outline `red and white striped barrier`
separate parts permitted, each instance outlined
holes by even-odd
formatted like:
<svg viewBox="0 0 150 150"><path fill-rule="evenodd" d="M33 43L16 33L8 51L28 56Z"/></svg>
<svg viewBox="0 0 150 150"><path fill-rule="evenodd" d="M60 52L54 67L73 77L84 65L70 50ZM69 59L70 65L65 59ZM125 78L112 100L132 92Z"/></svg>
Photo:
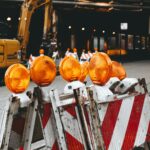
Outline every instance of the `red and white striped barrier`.
<svg viewBox="0 0 150 150"><path fill-rule="evenodd" d="M36 57L31 54L29 58L29 64L31 67L32 62L34 61Z"/></svg>
<svg viewBox="0 0 150 150"><path fill-rule="evenodd" d="M52 111L52 107L50 103L48 103L44 105L44 113L42 119L42 124L45 134L45 138L47 142L47 144L51 149L52 150L59 150L57 141L56 136L56 129L54 125L54 117Z"/></svg>
<svg viewBox="0 0 150 150"><path fill-rule="evenodd" d="M93 55L92 53L82 53L80 59L81 63L83 61L89 61L90 59Z"/></svg>
<svg viewBox="0 0 150 150"><path fill-rule="evenodd" d="M44 134L44 142L39 143L41 147L41 144L45 145L52 150L59 150L56 137L56 133L53 131L56 131L55 124L54 125L54 120L52 112L52 108L50 103L46 103L48 104L44 104L44 113L41 119L42 123L42 130ZM24 150L24 146L21 146L21 142L23 134L24 127L25 123L25 118L20 116L20 117L15 118L13 122L11 134L10 138L9 147L16 149L20 147L20 150ZM39 146L38 145L35 141L35 144L30 143L29 144L32 150L36 149L34 148ZM39 122L35 122L35 124L38 123L39 125ZM29 122L28 122L29 124L31 123ZM35 111L34 113L36 113ZM34 121L33 119L32 121ZM31 136L30 138L32 138ZM35 146L33 145L37 145ZM40 140L40 137L39 138ZM42 137L41 138L42 140Z"/></svg>
<svg viewBox="0 0 150 150"><path fill-rule="evenodd" d="M88 100L82 92L86 89L83 87L74 91L74 94L67 94L59 95L57 90L51 90L49 94L50 99L51 103L49 102L44 102L44 101L41 96L34 97L33 104L29 106L28 115L26 120L22 116L15 118L13 123L12 130L13 139L15 140L19 138L18 146L10 147L16 149L20 147L20 150L34 150L40 147L53 150L96 150L102 149L111 150L130 150L143 144L147 141L150 141L150 97L146 90L144 94L136 92L131 94L126 94L119 96L115 96L122 98L114 99L107 101L98 101L93 93L97 91L91 86L87 88L88 94ZM38 114L40 118L40 122L42 127L43 139L40 141L32 143L32 140L36 117L36 114ZM24 136L24 146L21 145L22 139L21 140L23 134ZM39 107L44 103L43 110ZM41 115L43 111L43 115Z"/></svg>
<svg viewBox="0 0 150 150"><path fill-rule="evenodd" d="M85 137L82 124L81 122L79 110L76 103L74 96L61 100L60 101L59 96L57 90L53 90L55 91L51 91L50 94L52 104L56 122L56 125L58 129L58 133L60 138L60 143L63 150L86 150L88 149L87 142L86 143L87 138L87 136L85 140ZM91 148L90 148L91 150L93 149ZM91 144L90 146L92 147Z"/></svg>
<svg viewBox="0 0 150 150"><path fill-rule="evenodd" d="M60 113L62 122L64 129L68 150L83 150L84 148L84 144L83 137L82 137L80 132L81 128L77 119L76 106L74 105L69 105L71 106L66 106L64 107L64 111L63 111Z"/></svg>
<svg viewBox="0 0 150 150"><path fill-rule="evenodd" d="M144 143L146 140L150 139L148 135L150 134L150 98L148 94L140 94L142 95L132 96L123 99L105 103L102 103L98 104L98 111L99 117L101 124L101 129L102 135L106 150L129 150Z"/></svg>

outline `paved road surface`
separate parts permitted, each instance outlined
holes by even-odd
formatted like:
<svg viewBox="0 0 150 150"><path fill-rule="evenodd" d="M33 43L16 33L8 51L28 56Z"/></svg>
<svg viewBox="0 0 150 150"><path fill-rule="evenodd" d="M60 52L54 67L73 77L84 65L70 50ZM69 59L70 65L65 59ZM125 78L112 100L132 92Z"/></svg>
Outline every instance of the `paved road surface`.
<svg viewBox="0 0 150 150"><path fill-rule="evenodd" d="M125 68L127 72L127 76L130 77L140 78L144 77L145 78L147 83L150 83L150 60L144 60L146 61L141 61L133 62L123 63L123 65ZM63 88L67 82L60 77L62 76L57 76L52 84L48 87L49 89L56 88L58 89L61 94L63 92ZM0 87L0 99L4 98L5 97L9 97L11 94L7 88L5 87ZM36 86L35 84L31 82L28 90L32 89ZM89 78L87 80L89 85L91 82Z"/></svg>

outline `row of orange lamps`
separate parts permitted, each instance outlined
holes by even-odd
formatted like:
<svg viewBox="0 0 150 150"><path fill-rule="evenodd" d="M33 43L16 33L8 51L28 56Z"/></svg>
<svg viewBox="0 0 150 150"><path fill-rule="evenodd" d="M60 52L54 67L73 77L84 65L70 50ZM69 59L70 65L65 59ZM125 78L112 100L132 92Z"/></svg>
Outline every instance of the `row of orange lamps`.
<svg viewBox="0 0 150 150"><path fill-rule="evenodd" d="M30 70L29 70L24 66L21 64L15 64L9 67L6 72L5 75L5 82L8 89L12 92L18 94L16 93L21 93L25 91L27 89L30 82L30 78L31 76L32 81L36 83L37 85L42 86L46 86L52 83L56 76L56 66L54 62L50 57L46 56L40 56L36 58L31 65Z"/></svg>
<svg viewBox="0 0 150 150"><path fill-rule="evenodd" d="M90 61L91 62L86 62L82 64L79 63L74 57L70 56L66 56L61 62L59 66L59 70L61 75L66 81L71 82L77 80L84 82L85 78L89 74L90 77L94 84L103 85L111 78L109 77L117 77L121 80L126 77L126 72L122 65L119 63L115 61L111 61L111 60L107 54L98 52L93 55L93 56ZM31 65L30 70L30 72L27 68L20 64L15 64L9 67L6 72L5 75L5 82L8 89L14 93L20 93L24 92L27 88L29 84L30 80L30 76L32 80L32 81L36 83L37 85L42 86L46 86L50 85L55 78L56 76L56 66L54 62L50 57L46 56L40 56L35 59Z"/></svg>

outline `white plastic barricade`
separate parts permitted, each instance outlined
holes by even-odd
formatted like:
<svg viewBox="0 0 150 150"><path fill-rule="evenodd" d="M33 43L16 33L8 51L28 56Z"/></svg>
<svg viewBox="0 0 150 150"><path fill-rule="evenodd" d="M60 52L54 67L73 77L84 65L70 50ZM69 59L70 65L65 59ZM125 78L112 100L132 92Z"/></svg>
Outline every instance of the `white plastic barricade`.
<svg viewBox="0 0 150 150"><path fill-rule="evenodd" d="M50 103L45 103L43 100L42 92L40 88L38 87L37 86L34 90L33 96L32 99L33 103L28 106L27 112L24 130L22 142L23 144L23 150L36 150L38 149L43 150L41 149L48 150L59 150L56 138L56 126L54 121L52 108ZM34 133L37 132L39 131L37 130L36 132L35 129L38 124L40 125L41 130L42 134L38 133ZM34 141L34 134L36 134L36 138Z"/></svg>
<svg viewBox="0 0 150 150"><path fill-rule="evenodd" d="M1 143L1 150L6 150L10 149L17 150L38 150L36 149L43 150L59 150L56 138L56 132L55 134L56 128L51 103L44 103L41 91L39 87L36 88L35 88L33 93L34 94L30 93L30 98L27 102L26 106L24 102L22 108L21 105L22 101L21 98L15 97L11 97L9 102L8 99L5 99L0 101L2 104L2 108L0 107L1 114L0 119L1 127L0 133Z"/></svg>
<svg viewBox="0 0 150 150"><path fill-rule="evenodd" d="M57 130L58 128L59 142L60 148L63 150L94 150L94 147L92 143L91 137L86 120L86 116L88 117L88 115L85 115L82 109L81 103L77 102L77 98L72 94L66 95L68 94L63 95L59 95L56 89L55 91L50 91L51 102L52 104L53 109L56 122Z"/></svg>
<svg viewBox="0 0 150 150"><path fill-rule="evenodd" d="M97 140L103 144L103 148L107 150L129 150L139 146L150 140L150 98L149 94L145 91L144 93L134 92L129 94L125 94L120 96L116 96L119 98L106 101L100 101L98 97L94 97L94 93L97 92L93 87L89 87L89 93L90 107L91 113L90 113L92 120L91 128L95 139L97 138L96 142L98 144Z"/></svg>
<svg viewBox="0 0 150 150"><path fill-rule="evenodd" d="M85 88L85 86L75 89L73 94L59 94L57 90L52 90L49 92L43 91L42 88L36 87L33 93L28 92L29 100L23 103L20 97L11 97L9 101L4 99L0 103L0 149L7 150L10 148L16 150L92 150L129 150L142 145L146 142L150 140L150 98L143 80L139 80L139 83L134 84L130 89L128 83L126 93L119 95L109 91L108 87L98 87L98 85L93 85L89 87ZM122 83L126 84L129 80L120 82L118 86L122 87ZM135 85L138 85L140 90L136 90Z"/></svg>

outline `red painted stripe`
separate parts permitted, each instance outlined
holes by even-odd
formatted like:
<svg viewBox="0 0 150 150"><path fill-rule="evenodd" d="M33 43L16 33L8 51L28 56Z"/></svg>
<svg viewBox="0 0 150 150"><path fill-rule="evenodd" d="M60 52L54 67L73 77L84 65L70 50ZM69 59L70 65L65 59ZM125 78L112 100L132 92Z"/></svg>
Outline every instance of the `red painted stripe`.
<svg viewBox="0 0 150 150"><path fill-rule="evenodd" d="M111 138L113 134L114 129L117 119L119 112L122 102L122 100L118 100L114 102L110 102L107 108L107 110L102 124L101 131L102 129L102 134L106 149L108 149L111 139Z"/></svg>
<svg viewBox="0 0 150 150"><path fill-rule="evenodd" d="M65 111L66 111L74 117L77 118L76 112L75 109L76 104L71 104L73 105L66 106L64 107Z"/></svg>
<svg viewBox="0 0 150 150"><path fill-rule="evenodd" d="M12 126L12 130L17 133L17 134L22 135L23 133L25 122L25 118L24 118L20 116L15 118L14 118Z"/></svg>
<svg viewBox="0 0 150 150"><path fill-rule="evenodd" d="M18 149L20 150L24 150L23 146L22 146Z"/></svg>
<svg viewBox="0 0 150 150"><path fill-rule="evenodd" d="M57 141L56 140L53 146L52 145L52 150L59 150L59 149Z"/></svg>
<svg viewBox="0 0 150 150"><path fill-rule="evenodd" d="M52 104L48 103L44 105L44 113L42 119L42 123L44 129L47 123L50 118L51 114L51 105Z"/></svg>
<svg viewBox="0 0 150 150"><path fill-rule="evenodd" d="M65 131L66 139L68 150L84 150L84 147L82 143L81 143L76 139L69 133Z"/></svg>
<svg viewBox="0 0 150 150"><path fill-rule="evenodd" d="M128 124L126 132L123 143L122 148L122 150L128 150L133 148L136 136L136 135L138 128L139 124L142 111L145 97L145 94L141 95L139 95L135 97L131 113Z"/></svg>

